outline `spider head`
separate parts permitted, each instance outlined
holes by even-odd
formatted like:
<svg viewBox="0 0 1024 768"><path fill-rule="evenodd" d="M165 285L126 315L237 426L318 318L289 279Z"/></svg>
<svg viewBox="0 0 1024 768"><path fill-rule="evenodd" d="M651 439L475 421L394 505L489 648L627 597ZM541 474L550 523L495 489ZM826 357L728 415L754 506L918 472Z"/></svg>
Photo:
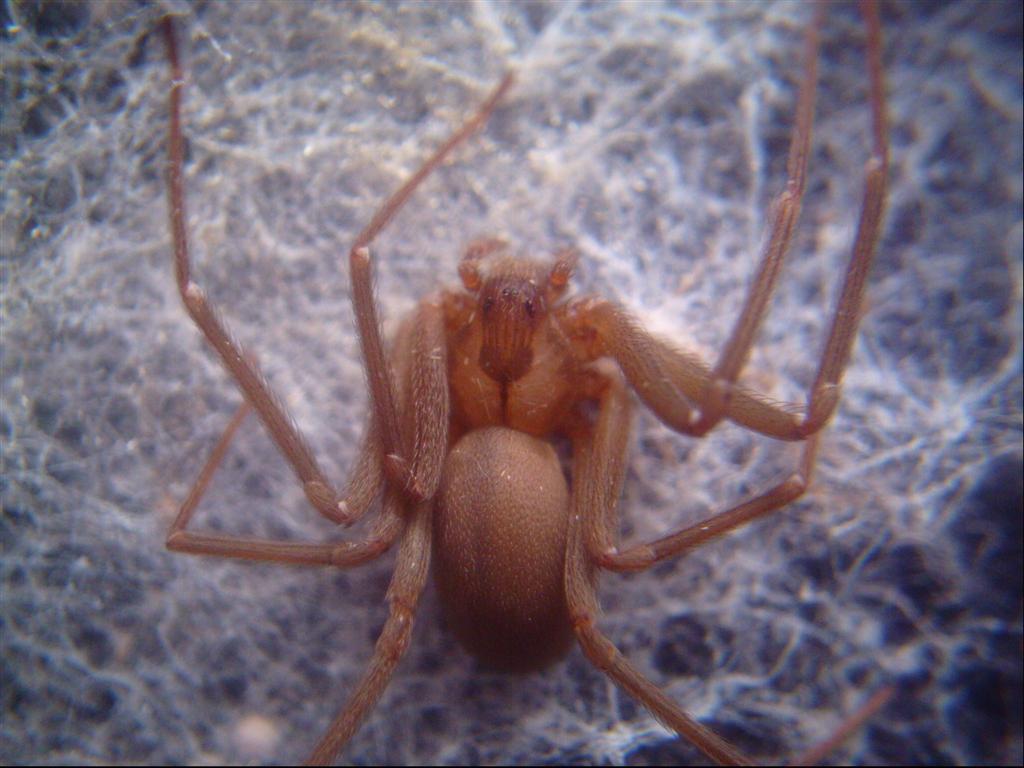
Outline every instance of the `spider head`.
<svg viewBox="0 0 1024 768"><path fill-rule="evenodd" d="M546 292L538 279L531 263L512 261L503 264L484 279L478 292L477 301L478 314L483 328L483 336L479 362L481 367L488 376L501 383L509 383L522 377L529 369L532 362L534 333L546 322L548 311Z"/></svg>
<svg viewBox="0 0 1024 768"><path fill-rule="evenodd" d="M511 383L528 373L533 360L533 339L548 321L549 309L564 293L575 262L575 254L560 253L551 266L503 255L484 258L470 250L460 266L460 274L467 289L477 295L477 314L483 330L479 364L486 374L499 383Z"/></svg>

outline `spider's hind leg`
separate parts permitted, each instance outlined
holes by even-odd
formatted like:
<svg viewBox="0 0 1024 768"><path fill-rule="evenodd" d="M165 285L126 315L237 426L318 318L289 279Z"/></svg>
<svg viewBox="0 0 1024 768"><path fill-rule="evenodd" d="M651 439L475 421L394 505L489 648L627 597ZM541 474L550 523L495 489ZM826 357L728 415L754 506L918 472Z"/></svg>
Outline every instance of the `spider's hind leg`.
<svg viewBox="0 0 1024 768"><path fill-rule="evenodd" d="M589 660L619 686L651 711L658 720L687 739L713 760L721 764L746 765L751 762L729 743L688 715L657 686L641 674L595 625L600 609L595 589L596 568L588 552L588 540L600 535L600 529L615 525L615 510L625 471L625 456L630 424L630 403L624 385L614 376L601 396L597 421L592 430L573 436L573 485L565 568L565 585L568 609L576 637Z"/></svg>

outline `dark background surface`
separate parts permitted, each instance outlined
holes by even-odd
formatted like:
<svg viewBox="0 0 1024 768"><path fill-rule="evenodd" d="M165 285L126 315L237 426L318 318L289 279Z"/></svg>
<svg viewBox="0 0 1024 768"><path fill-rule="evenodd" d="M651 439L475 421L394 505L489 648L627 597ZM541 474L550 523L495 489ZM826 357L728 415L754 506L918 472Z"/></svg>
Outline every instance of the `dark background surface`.
<svg viewBox="0 0 1024 768"><path fill-rule="evenodd" d="M334 478L345 476L366 408L343 255L376 206L513 66L520 80L485 132L425 186L377 244L380 301L391 322L437 284L453 281L459 252L472 237L496 233L539 257L572 243L584 254L577 285L622 300L650 327L713 360L743 300L771 196L781 189L806 8L798 5L515 4L417 5L176 4L187 75L188 198L197 277L264 368ZM385 616L384 595L394 557L350 573L265 567L172 555L162 548L167 525L239 398L185 316L173 285L163 180L168 74L160 39L149 36L162 6L6 3L2 51L2 420L0 761L11 763L285 762L304 759L358 677ZM861 763L1021 762L1021 747L1021 89L1020 3L884 4L892 154L891 204L842 405L822 443L815 487L788 510L648 574L603 579L604 630L636 664L693 714L763 762L781 760L822 738L881 685L899 683L897 698L831 760ZM436 596L427 588L409 652L377 709L343 754L345 761L385 763L661 763L699 761L575 651L544 674L518 679L481 671L442 628ZM832 7L824 32L816 140L802 225L773 310L744 381L778 399L803 399L856 225L868 131L861 24L853 6ZM724 425L702 442L675 436L645 416L638 418L621 512L627 539L656 537L765 488L792 470L798 451ZM258 426L246 425L197 523L240 533L322 539L335 534L306 507L296 484Z"/></svg>

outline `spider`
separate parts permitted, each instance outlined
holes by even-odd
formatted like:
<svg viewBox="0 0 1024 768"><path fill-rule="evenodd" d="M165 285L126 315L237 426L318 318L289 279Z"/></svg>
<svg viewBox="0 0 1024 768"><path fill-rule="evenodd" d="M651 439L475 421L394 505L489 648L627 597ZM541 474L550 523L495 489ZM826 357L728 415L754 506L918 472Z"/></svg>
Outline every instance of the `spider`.
<svg viewBox="0 0 1024 768"><path fill-rule="evenodd" d="M805 190L823 9L819 6L804 38L804 66L784 190L775 200L770 231L752 286L724 350L713 367L648 333L626 310L600 297L568 298L568 288L579 256L568 248L544 262L515 257L500 239L477 239L464 252L458 268L461 285L428 296L404 319L389 349L382 339L372 285L371 244L428 175L484 124L515 81L509 73L471 117L379 208L351 246L349 263L354 309L372 407L359 454L344 492L333 486L252 359L233 339L192 275L186 225L181 116L182 71L171 17L162 23L171 69L168 187L176 280L185 308L240 388L245 398L198 476L168 533L167 547L174 551L266 562L351 568L369 562L397 544L398 558L387 594L389 611L368 668L310 756L313 765L333 761L374 707L409 644L415 612L433 559L437 588L453 631L466 649L490 667L519 672L538 670L563 657L575 639L589 660L667 726L721 764L747 764L744 754L686 713L638 671L598 629L597 573L642 571L791 503L806 491L813 474L818 436L838 405L841 379L851 353L886 200L888 157L878 11L874 2L864 2L872 134L860 220L839 300L806 407L779 405L738 384L790 245ZM655 541L619 548L616 505L624 477L633 392L670 429L699 438L725 419L771 438L805 444L794 474L753 498ZM312 508L337 525L352 525L382 499L368 536L358 541L325 544L246 538L188 530L188 525L239 426L250 411L255 411L294 471ZM571 446L569 483L550 437L564 437ZM881 705L875 701L859 717Z"/></svg>

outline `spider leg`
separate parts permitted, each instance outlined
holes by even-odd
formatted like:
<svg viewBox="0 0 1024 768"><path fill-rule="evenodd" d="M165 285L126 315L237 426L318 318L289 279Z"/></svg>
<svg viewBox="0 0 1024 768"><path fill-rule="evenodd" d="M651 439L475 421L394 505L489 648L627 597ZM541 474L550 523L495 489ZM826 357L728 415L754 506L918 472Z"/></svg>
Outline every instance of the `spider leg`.
<svg viewBox="0 0 1024 768"><path fill-rule="evenodd" d="M696 436L704 435L719 422L725 413L732 388L749 358L751 348L765 317L798 221L806 185L806 169L810 150L817 79L819 36L824 14L824 4L817 4L812 22L806 30L804 57L804 76L800 87L796 112L796 125L791 142L787 168L788 179L785 190L773 202L771 233L761 258L759 266L741 313L713 370L705 393L700 402L700 415L686 432Z"/></svg>
<svg viewBox="0 0 1024 768"><path fill-rule="evenodd" d="M439 303L428 299L409 317L400 333L400 343L396 345L395 360L403 418L402 444L408 446L412 470L428 495L426 500L407 506L405 531L400 546L395 570L387 595L389 614L377 642L369 667L309 758L309 764L326 764L332 761L375 705L409 644L415 610L426 581L431 554L431 518L434 497L447 451L449 415L447 367L444 343L443 311Z"/></svg>
<svg viewBox="0 0 1024 768"><path fill-rule="evenodd" d="M350 567L369 561L390 548L400 531L401 508L396 495L388 492L381 512L370 535L364 541L329 544L305 544L282 542L189 531L187 527L238 429L253 407L246 399L232 418L193 485L168 533L166 545L171 550L187 553L296 564ZM343 504L351 523L360 518L381 490L383 479L381 460L376 426L372 417L365 431L359 455L351 475ZM407 322L399 329L392 352L392 361L404 381L408 376L408 360L413 344L413 323Z"/></svg>
<svg viewBox="0 0 1024 768"><path fill-rule="evenodd" d="M447 346L443 307L439 297L423 300L407 321L409 352L399 356L403 366L399 366L403 384L401 391L404 420L402 437L406 455L411 457L409 467L418 492L426 499L432 499L437 491L448 447L448 433L450 422L450 389L448 381Z"/></svg>
<svg viewBox="0 0 1024 768"><path fill-rule="evenodd" d="M821 765L824 759L861 728L865 723L886 706L896 693L897 689L895 685L887 685L876 692L852 714L843 720L831 735L821 742L811 747L789 764L795 766L814 766Z"/></svg>
<svg viewBox="0 0 1024 768"><path fill-rule="evenodd" d="M601 526L588 541L589 554L601 568L619 572L642 571L660 561L681 555L758 518L771 513L791 503L804 494L811 481L816 455L817 435L806 440L798 470L766 492L723 512L714 515L698 523L651 542L635 545L621 552L617 549L615 526Z"/></svg>
<svg viewBox="0 0 1024 768"><path fill-rule="evenodd" d="M401 516L398 501L389 494L369 536L360 541L335 543L311 543L289 542L188 531L187 527L238 429L252 408L247 401L243 401L222 434L192 487L168 533L166 545L169 550L185 553L226 557L256 561L298 565L325 565L343 568L358 566L374 559L389 549L401 531Z"/></svg>
<svg viewBox="0 0 1024 768"><path fill-rule="evenodd" d="M389 614L378 639L368 668L308 760L309 765L329 765L373 708L390 681L396 667L409 645L415 611L427 578L431 551L431 512L447 449L449 417L449 394L443 316L439 303L426 300L400 330L393 357L400 387L398 393L408 419L396 424L397 438L411 457L409 476L414 484L405 488L407 498L409 489L428 500L416 503L411 514L405 513L407 520L394 572L387 595Z"/></svg>
<svg viewBox="0 0 1024 768"><path fill-rule="evenodd" d="M681 433L699 435L723 417L756 432L781 440L802 440L819 431L830 418L838 402L841 377L848 363L861 314L867 277L876 248L886 201L889 151L881 63L881 35L876 2L865 2L862 7L867 26L867 59L872 117L872 153L865 166L866 181L855 242L814 383L809 390L807 406L774 402L736 383L762 320L789 237L789 224L776 226L744 310L715 370L693 355L678 350L647 333L625 310L600 299L585 299L570 305L563 313L565 326L585 360L607 355L616 359L637 394L667 426ZM793 193L788 187L777 206L777 221L794 221L798 200L786 203ZM791 153L790 185L802 189L802 171L806 150ZM798 147L809 141L809 126L804 136L799 127L794 143ZM808 34L816 36L817 19Z"/></svg>
<svg viewBox="0 0 1024 768"><path fill-rule="evenodd" d="M257 413L302 483L307 497L318 512L336 523L349 525L363 513L377 491L343 499L327 481L304 437L289 417L253 361L231 337L201 288L191 277L186 219L183 160L183 136L181 126L181 95L184 84L172 20L168 15L162 23L172 72L170 111L168 178L170 216L177 285L187 312L218 355L240 388L246 400ZM373 482L373 460L366 454L377 452L371 430L367 430L362 448L357 483Z"/></svg>
<svg viewBox="0 0 1024 768"><path fill-rule="evenodd" d="M370 381L376 427L368 428L347 496L343 499L326 479L306 441L254 363L233 340L199 285L191 279L187 238L180 103L184 83L172 21L169 16L162 21L172 73L170 114L168 180L171 225L178 288L188 313L215 350L299 478L309 501L319 513L339 524L351 524L363 514L376 493L380 475L378 457L382 454L389 474L415 498L422 498L422 484L401 455L399 429L394 404L394 396L383 350L373 299L367 243L387 224L421 182L463 141L482 126L502 96L512 84L512 74L506 76L481 108L379 209L353 245L351 257L357 319Z"/></svg>
<svg viewBox="0 0 1024 768"><path fill-rule="evenodd" d="M240 425L252 407L246 400L238 409L216 445L189 493L168 533L167 548L181 552L285 563L350 567L373 559L391 546L400 531L401 506L392 493L386 493L385 504L370 536L363 541L328 544L312 544L273 541L188 531L187 527ZM413 417L404 437L413 458L412 465L432 497L438 483L446 450L449 406L442 308L429 300L423 302L399 330L392 355L394 367L400 377L402 401L409 404ZM367 507L380 489L381 473L375 426L371 419L365 442L350 482L348 499L357 499L362 508Z"/></svg>
<svg viewBox="0 0 1024 768"><path fill-rule="evenodd" d="M870 88L872 151L865 167L864 193L853 251L814 382L809 392L807 411L797 429L801 436L813 434L823 427L838 406L840 384L857 334L867 277L876 248L885 207L888 167L889 143L884 104L885 88L882 75L882 35L877 1L866 0L860 5L867 31L866 56ZM713 371L707 391L700 400L700 416L686 432L695 435L705 434L729 413L729 400L767 312L768 302L775 288L783 260L792 240L805 190L814 108L814 94L817 77L817 40L824 7L819 4L807 33L804 76L797 107L797 123L787 167L790 177L783 192L774 203L771 235L751 290L730 337Z"/></svg>
<svg viewBox="0 0 1024 768"><path fill-rule="evenodd" d="M411 465L405 455L408 446L403 446L392 381L387 368L372 284L372 267L368 245L391 220L430 173L443 163L455 148L484 125L499 101L512 85L513 75L508 73L481 107L376 211L368 225L360 232L350 252L350 272L357 325L367 373L375 417L379 425L386 473L403 490L411 501L419 501L430 496L426 491L424 478L418 476L415 460Z"/></svg>
<svg viewBox="0 0 1024 768"><path fill-rule="evenodd" d="M750 764L749 758L688 715L659 688L633 667L595 625L600 609L595 590L597 567L609 567L601 556L600 541L610 541L617 524L616 508L625 472L625 459L630 423L630 400L622 381L615 375L607 377L600 399L597 421L592 429L577 429L573 434L574 455L572 512L569 525L565 578L568 607L574 630L587 658L651 712L658 720L702 750L709 758L723 764ZM763 496L650 545L635 547L618 557L626 566L612 570L636 570L703 543L785 503L782 489L795 483L791 478ZM829 737L802 753L795 765L817 765L889 702L896 689L892 685L882 688L837 727ZM797 476L806 484L813 464L816 436L808 439Z"/></svg>
<svg viewBox="0 0 1024 768"><path fill-rule="evenodd" d="M589 297L571 303L561 312L561 324L582 360L589 361L607 357L614 359L639 397L665 425L678 432L688 435L697 416L694 404L700 402L711 381L711 369L694 354L679 350L651 334L626 310L604 299ZM757 393L738 385L731 390L726 416L735 423L774 438L793 441L802 440L800 408L793 405L777 405Z"/></svg>
<svg viewBox="0 0 1024 768"><path fill-rule="evenodd" d="M588 556L586 540L589 532L605 524L613 515L625 468L624 457L629 425L629 403L623 386L613 381L602 396L597 422L591 435L576 435L574 441L572 510L569 525L565 577L568 609L577 638L587 658L620 687L642 704L663 724L691 742L712 760L722 764L749 765L751 761L723 739L688 715L659 688L641 674L597 628L595 622L600 610L595 590L596 568Z"/></svg>
<svg viewBox="0 0 1024 768"><path fill-rule="evenodd" d="M856 239L815 381L810 390L806 412L797 429L802 436L814 434L826 424L838 404L840 381L850 356L860 318L867 277L875 252L885 205L888 170L888 138L884 107L884 88L881 65L881 38L877 2L864 0L861 7L867 28L866 54L872 114L872 154L865 167L865 189ZM786 189L775 202L771 236L741 314L715 367L701 403L701 415L686 432L698 436L703 435L729 413L729 402L763 320L796 225L806 184L806 166L810 149L817 70L818 37L825 5L818 4L813 22L808 26L805 50L805 72L798 100L796 127L791 145L787 168L789 177Z"/></svg>
<svg viewBox="0 0 1024 768"><path fill-rule="evenodd" d="M588 449L602 465L603 484L594 488L585 484L581 485L581 492L601 494L585 500L590 511L585 523L585 542L588 555L599 568L619 572L642 571L660 561L680 555L753 520L779 509L800 497L810 484L816 456L817 436L811 436L805 443L798 470L783 481L757 497L681 530L652 542L635 545L620 553L617 539L618 521L616 512L626 460L627 440L629 433L629 400L625 387L618 376L608 375L601 396L600 418ZM614 422L612 427L604 426L606 422Z"/></svg>
<svg viewBox="0 0 1024 768"><path fill-rule="evenodd" d="M887 119L885 113L881 31L878 4L873 0L862 0L861 9L867 28L867 60L870 84L870 98L872 114L872 153L866 164L866 178L860 217L852 256L812 392L802 431L809 434L824 426L834 410L839 398L839 383L850 357L860 319L867 278L876 248L885 211L888 186L889 144Z"/></svg>
<svg viewBox="0 0 1024 768"><path fill-rule="evenodd" d="M332 762L341 748L345 745L377 702L390 680L396 667L409 645L416 607L427 579L431 550L431 521L432 501L417 504L407 523L400 546L395 570L387 594L389 613L375 647L370 664L346 703L334 719L307 762L311 765L326 765Z"/></svg>

